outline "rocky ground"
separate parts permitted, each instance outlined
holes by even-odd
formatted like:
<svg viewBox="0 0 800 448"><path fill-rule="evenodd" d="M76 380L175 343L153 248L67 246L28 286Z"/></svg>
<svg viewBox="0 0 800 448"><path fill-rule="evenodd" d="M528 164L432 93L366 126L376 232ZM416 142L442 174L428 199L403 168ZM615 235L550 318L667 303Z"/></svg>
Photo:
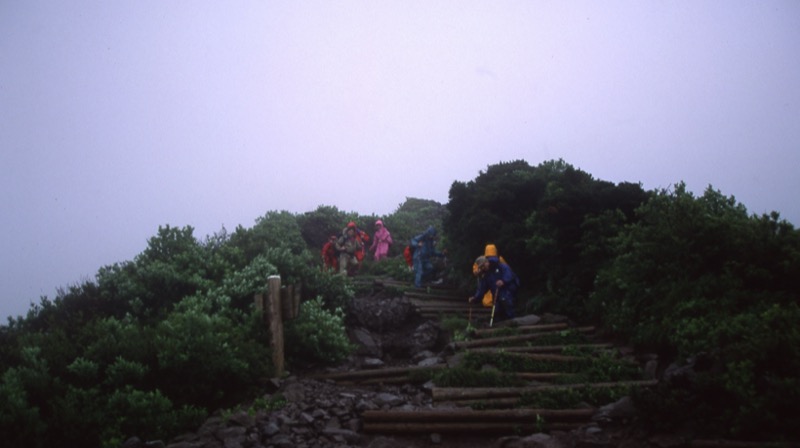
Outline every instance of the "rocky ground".
<svg viewBox="0 0 800 448"><path fill-rule="evenodd" d="M637 433L626 425L637 417L629 399L605 406L593 417L592 422L576 430L505 436L436 434L364 434L361 414L367 410L420 410L433 408L429 385L367 386L339 385L330 380L311 379L313 372L296 372L283 380L271 380L269 392L260 399L261 404L282 396L286 404L275 410L259 409L258 402L242 404L241 410L229 415L218 412L207 420L196 432L179 436L168 442L144 442L134 438L126 442L125 448L165 446L172 448L218 447L223 448L357 447L380 448L409 447L533 447L546 448L579 447L669 447L686 446L680 438L665 436L647 436ZM358 351L344 364L328 371L379 368L396 365L431 365L448 361L447 338L436 320L421 319L407 298L379 296L356 299L348 313L351 339L359 346Z"/></svg>

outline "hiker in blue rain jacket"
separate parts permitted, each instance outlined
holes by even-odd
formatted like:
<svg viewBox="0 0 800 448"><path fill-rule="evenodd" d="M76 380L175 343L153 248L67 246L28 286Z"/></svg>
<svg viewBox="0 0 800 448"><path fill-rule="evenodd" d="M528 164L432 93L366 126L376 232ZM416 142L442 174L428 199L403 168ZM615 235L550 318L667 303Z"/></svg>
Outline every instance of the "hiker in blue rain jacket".
<svg viewBox="0 0 800 448"><path fill-rule="evenodd" d="M495 299L495 305L502 311L506 318L514 318L514 300L519 284L519 279L514 273L508 265L499 261L498 257L492 257L481 256L476 259L475 263L480 271L481 276L475 294L469 298L469 303L480 303L481 298L485 295L487 291L491 291Z"/></svg>
<svg viewBox="0 0 800 448"><path fill-rule="evenodd" d="M427 230L411 239L410 244L414 247L413 256L413 263L415 274L415 287L422 287L423 281L429 281L434 269L431 257L445 257L444 253L439 251L435 248L436 230L433 226L429 226Z"/></svg>

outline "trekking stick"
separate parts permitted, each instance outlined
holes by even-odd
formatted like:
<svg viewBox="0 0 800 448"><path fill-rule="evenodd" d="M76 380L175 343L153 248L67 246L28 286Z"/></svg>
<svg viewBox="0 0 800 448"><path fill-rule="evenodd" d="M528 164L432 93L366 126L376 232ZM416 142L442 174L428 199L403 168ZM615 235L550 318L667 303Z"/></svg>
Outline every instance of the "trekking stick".
<svg viewBox="0 0 800 448"><path fill-rule="evenodd" d="M495 313L496 306L498 298L498 295L500 288L498 287L493 295L493 303L491 315L490 320L490 329L493 325L493 321Z"/></svg>

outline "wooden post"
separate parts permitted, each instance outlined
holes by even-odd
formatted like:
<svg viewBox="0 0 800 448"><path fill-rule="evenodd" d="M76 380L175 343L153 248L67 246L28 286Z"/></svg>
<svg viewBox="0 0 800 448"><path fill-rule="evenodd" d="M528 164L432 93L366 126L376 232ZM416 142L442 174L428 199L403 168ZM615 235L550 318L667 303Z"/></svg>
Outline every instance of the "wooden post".
<svg viewBox="0 0 800 448"><path fill-rule="evenodd" d="M266 306L266 312L270 336L270 347L272 351L272 355L275 377L281 377L284 372L284 346L283 325L281 309L281 280L279 275L268 276L268 298Z"/></svg>
<svg viewBox="0 0 800 448"><path fill-rule="evenodd" d="M282 319L285 321L291 320L293 318L292 314L293 308L292 304L293 290L294 289L292 285L288 285L280 289L281 293L280 297L281 301L281 307Z"/></svg>
<svg viewBox="0 0 800 448"><path fill-rule="evenodd" d="M263 294L255 294L254 297L254 302L255 310L258 312L263 313L264 311L264 298Z"/></svg>
<svg viewBox="0 0 800 448"><path fill-rule="evenodd" d="M302 287L302 283L295 286L294 294L292 300L292 319L299 317L299 310L301 299Z"/></svg>

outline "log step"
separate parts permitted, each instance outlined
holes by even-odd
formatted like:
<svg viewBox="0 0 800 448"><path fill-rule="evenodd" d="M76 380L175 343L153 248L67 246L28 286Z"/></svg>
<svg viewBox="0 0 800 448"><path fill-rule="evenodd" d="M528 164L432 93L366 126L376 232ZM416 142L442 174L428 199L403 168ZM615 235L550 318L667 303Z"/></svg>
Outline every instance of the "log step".
<svg viewBox="0 0 800 448"><path fill-rule="evenodd" d="M597 344L586 344L564 345L542 346L535 346L527 347L523 346L517 347L480 347L467 349L471 352L476 353L560 353L569 348L597 350L612 348L614 344L606 343L601 343Z"/></svg>
<svg viewBox="0 0 800 448"><path fill-rule="evenodd" d="M552 331L568 329L568 325L565 323L559 323L555 324L547 324L523 326L511 327L480 329L474 331L475 336L482 337L490 337L499 333L509 332L509 328L513 328L518 333L522 334L546 331Z"/></svg>
<svg viewBox="0 0 800 448"><path fill-rule="evenodd" d="M509 344L518 343L522 343L542 337L551 333L543 332L528 334L503 337L498 337L455 342L451 345L456 349L463 349L477 347L495 346L504 343ZM595 327L591 326L587 327L582 327L571 329L581 333L591 333L595 331Z"/></svg>
<svg viewBox="0 0 800 448"><path fill-rule="evenodd" d="M519 387L472 388L432 388L432 396L435 401L451 401L474 400L496 399L509 398L518 398L523 395L550 390L565 390L585 388L607 388L623 386L632 387L650 387L658 384L658 380L647 380L645 381L633 381L577 384L565 385L554 385Z"/></svg>
<svg viewBox="0 0 800 448"><path fill-rule="evenodd" d="M436 365L424 367L414 366L394 368L360 370L341 372L321 373L307 376L313 379L324 379L352 381L375 378L382 378L403 376L407 376L413 372L433 370L437 370L447 368L447 364L436 364Z"/></svg>
<svg viewBox="0 0 800 448"><path fill-rule="evenodd" d="M458 422L427 423L417 422L395 423L387 422L383 423L363 422L363 431L367 433L448 433L471 434L501 434L533 433L545 431L567 431L580 428L586 422L555 422L551 423L543 422L539 424L534 423L502 422L491 422L487 423L473 422L462 423Z"/></svg>

